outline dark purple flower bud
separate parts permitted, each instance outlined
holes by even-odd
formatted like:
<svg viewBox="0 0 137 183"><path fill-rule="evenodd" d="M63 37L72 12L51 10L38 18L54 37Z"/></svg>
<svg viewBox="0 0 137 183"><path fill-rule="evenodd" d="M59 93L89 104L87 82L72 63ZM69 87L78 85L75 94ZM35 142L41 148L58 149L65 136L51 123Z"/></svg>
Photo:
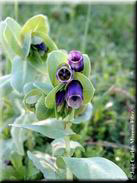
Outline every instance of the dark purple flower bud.
<svg viewBox="0 0 137 183"><path fill-rule="evenodd" d="M77 109L82 105L83 99L83 90L82 86L79 81L75 80L72 80L67 86L66 94L65 98L67 103L69 107L71 107L75 109Z"/></svg>
<svg viewBox="0 0 137 183"><path fill-rule="evenodd" d="M59 112L61 110L64 104L65 100L65 92L63 89L62 91L58 91L56 94L56 98L57 112Z"/></svg>
<svg viewBox="0 0 137 183"><path fill-rule="evenodd" d="M81 72L84 68L84 60L82 55L81 52L80 52L76 50L73 50L69 53L68 58L68 62L72 69L76 71L77 72Z"/></svg>
<svg viewBox="0 0 137 183"><path fill-rule="evenodd" d="M59 81L63 83L70 82L73 78L73 72L70 67L66 64L63 64L62 66L58 68L56 73L56 77Z"/></svg>
<svg viewBox="0 0 137 183"><path fill-rule="evenodd" d="M48 50L48 49L45 43L41 42L43 43L37 44L32 44L32 47L37 49L38 51L43 52L47 52Z"/></svg>

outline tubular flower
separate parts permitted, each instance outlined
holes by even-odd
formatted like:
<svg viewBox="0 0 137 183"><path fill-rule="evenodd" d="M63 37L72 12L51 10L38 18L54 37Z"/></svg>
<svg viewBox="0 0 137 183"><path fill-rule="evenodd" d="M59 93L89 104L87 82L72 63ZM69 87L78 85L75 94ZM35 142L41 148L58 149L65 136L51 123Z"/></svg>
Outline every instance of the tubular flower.
<svg viewBox="0 0 137 183"><path fill-rule="evenodd" d="M62 91L58 91L56 94L56 99L57 111L60 111L65 101L65 92L63 89Z"/></svg>
<svg viewBox="0 0 137 183"><path fill-rule="evenodd" d="M69 107L76 109L78 108L82 105L83 99L83 90L82 86L79 81L75 80L72 80L68 85L66 90L66 94L65 98L67 103Z"/></svg>
<svg viewBox="0 0 137 183"><path fill-rule="evenodd" d="M69 53L68 58L68 63L74 71L79 72L81 72L84 68L84 60L82 55L79 51L75 50L73 50Z"/></svg>
<svg viewBox="0 0 137 183"><path fill-rule="evenodd" d="M66 83L71 81L73 78L73 72L69 67L67 64L63 64L62 66L57 69L56 76L57 80L58 80L62 83Z"/></svg>

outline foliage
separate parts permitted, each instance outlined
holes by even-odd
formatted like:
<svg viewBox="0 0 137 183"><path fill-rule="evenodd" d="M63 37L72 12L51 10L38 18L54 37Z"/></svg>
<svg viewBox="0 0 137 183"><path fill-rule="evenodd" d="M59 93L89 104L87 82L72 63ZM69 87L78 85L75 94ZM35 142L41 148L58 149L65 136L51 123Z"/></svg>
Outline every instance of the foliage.
<svg viewBox="0 0 137 183"><path fill-rule="evenodd" d="M19 14L22 15L25 10L25 16L18 16L19 22L23 25L26 20L36 14L42 13L47 15L50 23L50 35L45 36L41 33L35 34L41 36L46 42L49 41L52 50L58 49L52 40L56 42L59 48L69 51L73 49L78 49L89 55L91 63L91 73L90 78L96 89L96 93L92 101L93 111L92 115L83 114L84 118L87 117L87 121L92 117L89 123L82 123L82 115L74 119L72 128L74 132L80 134L79 147L84 146L85 151L80 151L83 149L77 149L74 153L75 145L73 144L71 149L73 156L80 157L80 161L84 157L90 158L96 156L102 156L109 159L114 162L124 170L130 178L130 154L128 145L129 143L128 118L129 120L128 107L133 105L135 91L133 86L133 50L133 22L131 21L133 17L133 5L92 5L88 11L90 12L90 18L87 35L84 31L87 22L87 5L27 5L19 4ZM38 63L31 59L35 56L28 55L30 47L30 33L27 33L25 39L21 38L22 50L20 51L20 47L16 47L12 50L5 45L8 51L6 61L1 60L3 66L1 71L4 75L8 74L4 81L0 80L0 88L2 92L2 103L0 106L1 138L5 140L0 143L3 150L2 154L2 163L6 169L6 172L3 167L1 180L8 176L11 179L41 179L45 178L50 180L51 176L60 179L64 179L64 169L56 167L55 160L52 156L52 150L49 144L50 140L44 136L56 138L56 132L52 132L53 136L49 135L47 128L43 129L42 123L38 122L34 115L25 108L25 118L23 109L25 102L29 102L32 111L36 112L38 120L42 120L52 115L54 116L52 109L48 109L47 115L43 117L39 112L38 105L42 110L47 111L46 107L43 108L43 98L53 90L51 83L45 87L44 83L50 82L46 75L46 64L42 61L48 56L42 57L36 56L37 60L42 60ZM3 6L3 19L9 16L14 17L12 9L13 5ZM22 67L20 57L20 52L30 60L30 62L26 62L25 67ZM41 132L41 134L33 133L31 131L20 128L10 127L7 125L14 122L14 126L20 126L31 129L35 131ZM12 78L11 75L11 64L8 60L13 58L14 52L19 55L12 66ZM118 147L106 146L102 141L110 141ZM60 150L56 149L56 154L64 152L63 143L61 143ZM74 134L71 136L72 140L77 140L78 136ZM27 68L31 75L23 76ZM6 34L10 35L14 31L8 29ZM22 103L25 94L30 97ZM54 163L52 171L48 164ZM77 178L82 178L76 174L80 172L73 172ZM10 43L13 44L16 37L13 37ZM18 151L18 154L14 155L16 152L10 153L12 151ZM53 145L59 142L53 141L52 144ZM81 27L81 22L86 23ZM42 30L45 29L42 22ZM21 34L25 33L25 27ZM41 81L35 83L36 79ZM81 76L76 76L77 80ZM91 96L86 94L86 98ZM60 129L63 129L60 123ZM69 163L66 158L65 162ZM7 21L11 23L9 18ZM35 122L39 124L31 124ZM92 107L88 106L89 110ZM127 42L125 45L125 38ZM31 92L33 88L33 95ZM86 46L84 49L84 43ZM31 162L28 157L32 160Z"/></svg>

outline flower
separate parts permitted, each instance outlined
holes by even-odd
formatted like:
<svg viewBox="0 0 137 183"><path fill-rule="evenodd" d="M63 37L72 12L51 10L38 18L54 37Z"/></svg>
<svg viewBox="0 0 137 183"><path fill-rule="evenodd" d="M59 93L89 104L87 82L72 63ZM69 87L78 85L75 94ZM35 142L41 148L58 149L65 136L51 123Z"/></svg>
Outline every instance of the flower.
<svg viewBox="0 0 137 183"><path fill-rule="evenodd" d="M64 65L60 65L62 66L58 68L56 74L56 76L57 80L58 80L62 83L66 83L71 81L73 78L73 72L67 64L62 64Z"/></svg>
<svg viewBox="0 0 137 183"><path fill-rule="evenodd" d="M65 101L65 90L61 90L63 91L58 91L56 94L56 99L57 111L59 112L62 108L63 105Z"/></svg>
<svg viewBox="0 0 137 183"><path fill-rule="evenodd" d="M38 51L44 51L44 52L48 50L48 49L44 42L42 42L42 43L34 45L33 43L32 46L33 47L37 48Z"/></svg>
<svg viewBox="0 0 137 183"><path fill-rule="evenodd" d="M78 50L73 50L69 53L68 58L68 63L74 71L79 72L81 72L84 68L84 60L82 55L81 52L77 51Z"/></svg>
<svg viewBox="0 0 137 183"><path fill-rule="evenodd" d="M65 100L66 98L66 101L69 107L71 107L75 109L77 109L82 105L83 99L83 90L82 86L78 80L72 80L67 86Z"/></svg>

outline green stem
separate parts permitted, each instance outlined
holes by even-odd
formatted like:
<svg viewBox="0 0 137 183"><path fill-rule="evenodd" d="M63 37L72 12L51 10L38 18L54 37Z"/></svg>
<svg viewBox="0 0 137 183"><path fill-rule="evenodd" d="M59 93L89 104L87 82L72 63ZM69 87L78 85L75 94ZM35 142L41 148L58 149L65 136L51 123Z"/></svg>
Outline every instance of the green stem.
<svg viewBox="0 0 137 183"><path fill-rule="evenodd" d="M66 156L69 157L71 156L70 141L70 137L68 136L67 136L63 139L65 140L66 148ZM69 180L73 180L73 175L71 171L67 166L66 169L66 179ZM72 125L70 123L66 123L66 125L65 129L70 129L70 125Z"/></svg>
<svg viewBox="0 0 137 183"><path fill-rule="evenodd" d="M15 17L16 21L18 21L18 0L16 0L14 1L14 5Z"/></svg>
<svg viewBox="0 0 137 183"><path fill-rule="evenodd" d="M90 15L91 9L91 5L90 4L88 5L87 16L85 24L85 28L83 41L82 44L83 42L82 47L81 49L84 54L85 50L87 38L88 31L90 22Z"/></svg>

